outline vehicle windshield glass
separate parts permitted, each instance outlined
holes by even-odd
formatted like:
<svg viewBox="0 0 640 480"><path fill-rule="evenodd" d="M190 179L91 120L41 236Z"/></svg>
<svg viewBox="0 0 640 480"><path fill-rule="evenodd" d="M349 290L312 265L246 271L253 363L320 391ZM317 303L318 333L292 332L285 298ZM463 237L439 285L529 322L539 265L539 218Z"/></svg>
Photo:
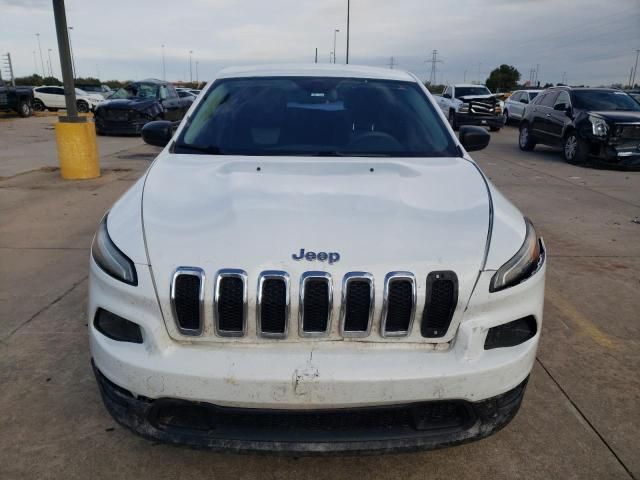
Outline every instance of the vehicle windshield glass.
<svg viewBox="0 0 640 480"><path fill-rule="evenodd" d="M581 110L606 111L640 111L640 105L624 92L612 91L585 90L583 91L573 91L574 102L574 107Z"/></svg>
<svg viewBox="0 0 640 480"><path fill-rule="evenodd" d="M474 86L470 87L455 87L455 97L458 98L466 96L485 95L491 95L491 93L487 87L481 86Z"/></svg>
<svg viewBox="0 0 640 480"><path fill-rule="evenodd" d="M415 82L344 78L302 77L230 78L218 81L208 92L186 124L175 145L175 153L190 153L246 155L388 156L458 156L456 144L423 91Z"/></svg>
<svg viewBox="0 0 640 480"><path fill-rule="evenodd" d="M76 88L75 90L76 96L84 96L88 95L86 91Z"/></svg>
<svg viewBox="0 0 640 480"><path fill-rule="evenodd" d="M158 95L158 88L156 84L142 83L133 83L117 90L109 99L155 99Z"/></svg>
<svg viewBox="0 0 640 480"><path fill-rule="evenodd" d="M537 96L539 92L529 92L530 101L531 100L532 100Z"/></svg>

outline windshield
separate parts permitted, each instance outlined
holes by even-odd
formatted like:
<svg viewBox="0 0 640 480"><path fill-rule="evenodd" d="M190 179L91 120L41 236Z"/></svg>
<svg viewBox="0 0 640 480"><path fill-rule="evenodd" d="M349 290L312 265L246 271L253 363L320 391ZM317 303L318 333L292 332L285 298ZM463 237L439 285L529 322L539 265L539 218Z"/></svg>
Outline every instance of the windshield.
<svg viewBox="0 0 640 480"><path fill-rule="evenodd" d="M491 93L486 86L479 86L475 87L473 86L471 87L455 87L455 97L458 98L466 96L487 95L491 95Z"/></svg>
<svg viewBox="0 0 640 480"><path fill-rule="evenodd" d="M235 154L242 155L401 156L458 156L455 143L424 93L416 83L408 82L342 78L300 77L266 77L254 78L226 79L218 82L208 91L187 123L175 145L175 153Z"/></svg>
<svg viewBox="0 0 640 480"><path fill-rule="evenodd" d="M75 91L76 96L86 96L88 95L87 92L78 88L76 88Z"/></svg>
<svg viewBox="0 0 640 480"><path fill-rule="evenodd" d="M133 83L117 90L114 94L110 96L110 99L157 99L158 91L157 85L145 83Z"/></svg>
<svg viewBox="0 0 640 480"><path fill-rule="evenodd" d="M602 111L640 111L640 105L624 92L617 91L589 90L573 91L573 101L574 107L581 110Z"/></svg>

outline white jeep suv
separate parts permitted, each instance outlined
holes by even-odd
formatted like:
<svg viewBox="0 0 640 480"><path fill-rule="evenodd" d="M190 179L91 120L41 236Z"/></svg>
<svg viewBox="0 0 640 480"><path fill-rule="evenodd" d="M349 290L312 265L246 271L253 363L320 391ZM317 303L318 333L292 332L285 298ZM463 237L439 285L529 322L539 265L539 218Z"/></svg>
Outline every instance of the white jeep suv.
<svg viewBox="0 0 640 480"><path fill-rule="evenodd" d="M146 142L166 146L140 180L112 207L99 226L92 247L88 317L93 366L106 408L118 422L144 437L162 441L234 451L282 451L295 454L426 449L458 444L490 435L511 421L519 408L536 354L541 329L545 276L545 248L530 222L494 188L467 152L486 147L490 135L480 127L464 126L458 140L429 93L415 76L397 70L319 65L225 69L201 94L174 135L169 121L154 121L143 128Z"/></svg>

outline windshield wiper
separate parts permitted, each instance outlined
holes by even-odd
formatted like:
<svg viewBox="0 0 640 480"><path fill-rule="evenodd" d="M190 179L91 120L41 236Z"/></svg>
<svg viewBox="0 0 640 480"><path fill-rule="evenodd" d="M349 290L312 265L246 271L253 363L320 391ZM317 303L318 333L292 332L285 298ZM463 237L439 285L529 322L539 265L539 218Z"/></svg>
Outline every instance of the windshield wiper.
<svg viewBox="0 0 640 480"><path fill-rule="evenodd" d="M201 154L222 155L224 154L219 147L212 145L203 145L191 144L179 143L181 144L176 143L174 148L174 152L177 149L183 149L190 150L197 153Z"/></svg>

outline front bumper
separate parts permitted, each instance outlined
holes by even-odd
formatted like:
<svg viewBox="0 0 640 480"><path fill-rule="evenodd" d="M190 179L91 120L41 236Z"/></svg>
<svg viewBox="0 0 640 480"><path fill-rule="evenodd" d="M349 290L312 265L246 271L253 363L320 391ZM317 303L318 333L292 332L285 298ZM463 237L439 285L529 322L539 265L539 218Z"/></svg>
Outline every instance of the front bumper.
<svg viewBox="0 0 640 480"><path fill-rule="evenodd" d="M99 134L126 135L139 135L144 125L150 121L145 119L124 121L117 121L107 120L102 117L96 117L95 119L96 129Z"/></svg>
<svg viewBox="0 0 640 480"><path fill-rule="evenodd" d="M244 409L221 407L212 404L164 398L153 400L143 397L134 397L131 393L109 381L94 365L94 371L103 400L109 412L117 422L147 439L195 447L236 452L271 452L297 454L392 452L434 449L462 444L489 436L505 426L513 419L520 407L527 383L526 379L508 392L479 402L458 401L435 401L385 407L324 410L319 411Z"/></svg>
<svg viewBox="0 0 640 480"><path fill-rule="evenodd" d="M465 125L486 126L496 128L502 128L505 123L505 119L504 115L481 115L470 113L456 113L455 117L457 125L461 126Z"/></svg>

